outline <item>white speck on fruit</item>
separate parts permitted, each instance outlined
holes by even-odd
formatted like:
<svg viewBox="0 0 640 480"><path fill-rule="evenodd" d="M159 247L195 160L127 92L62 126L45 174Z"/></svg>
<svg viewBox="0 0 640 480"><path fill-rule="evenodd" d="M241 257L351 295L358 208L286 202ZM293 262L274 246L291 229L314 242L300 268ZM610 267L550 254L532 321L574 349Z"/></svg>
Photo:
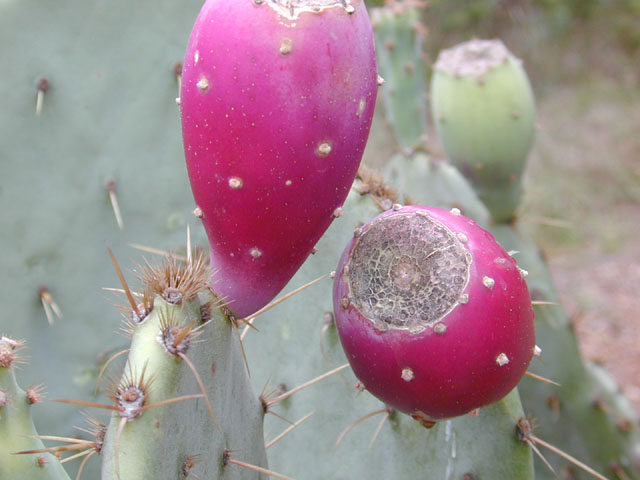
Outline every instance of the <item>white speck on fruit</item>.
<svg viewBox="0 0 640 480"><path fill-rule="evenodd" d="M325 157L331 153L332 149L331 144L327 142L322 142L317 148L316 152L319 156L324 157Z"/></svg>
<svg viewBox="0 0 640 480"><path fill-rule="evenodd" d="M429 216L427 212L422 210L419 210L414 213L417 215L423 217L427 217Z"/></svg>
<svg viewBox="0 0 640 480"><path fill-rule="evenodd" d="M385 79L381 76L378 73L377 80L377 84L378 86L382 86L385 82Z"/></svg>
<svg viewBox="0 0 640 480"><path fill-rule="evenodd" d="M467 294L461 294L459 298L459 303L462 304L467 304L469 301L469 295Z"/></svg>
<svg viewBox="0 0 640 480"><path fill-rule="evenodd" d="M181 104L181 100L180 97L176 97L178 98L175 98L175 102L178 106L179 105Z"/></svg>
<svg viewBox="0 0 640 480"><path fill-rule="evenodd" d="M255 259L256 259L262 256L262 252L257 248L252 248L250 252L251 256Z"/></svg>
<svg viewBox="0 0 640 480"><path fill-rule="evenodd" d="M286 186L290 186L292 185L292 181L290 180L286 180L285 183Z"/></svg>
<svg viewBox="0 0 640 480"><path fill-rule="evenodd" d="M485 275L482 279L482 282L484 286L490 290L494 287L495 283L495 281L493 278L486 276Z"/></svg>
<svg viewBox="0 0 640 480"><path fill-rule="evenodd" d="M200 207L196 207L193 211L194 216L201 219L202 217L203 219L203 212Z"/></svg>
<svg viewBox="0 0 640 480"><path fill-rule="evenodd" d="M537 345L535 345L533 351L533 355L537 357L541 357L540 356L542 352L542 349Z"/></svg>
<svg viewBox="0 0 640 480"><path fill-rule="evenodd" d="M520 253L519 251L515 250L510 250L509 252L508 250L508 255L512 257L517 254Z"/></svg>
<svg viewBox="0 0 640 480"><path fill-rule="evenodd" d="M443 334L445 333L447 329L446 325L442 324L443 323L439 323L434 326L434 332L438 334Z"/></svg>
<svg viewBox="0 0 640 480"><path fill-rule="evenodd" d="M498 264L502 264L506 263L506 259L502 257L498 257L494 259L494 263Z"/></svg>
<svg viewBox="0 0 640 480"><path fill-rule="evenodd" d="M194 64L196 65L198 64L200 55L198 50L196 50L194 54Z"/></svg>
<svg viewBox="0 0 640 480"><path fill-rule="evenodd" d="M358 106L357 115L358 117L362 116L363 113L366 107L366 101L363 97L363 99L360 99Z"/></svg>
<svg viewBox="0 0 640 480"><path fill-rule="evenodd" d="M341 207L337 207L332 214L334 218L338 218L342 216L343 214L343 208Z"/></svg>
<svg viewBox="0 0 640 480"><path fill-rule="evenodd" d="M450 211L451 214L456 216L460 216L461 214L461 213L460 209L456 208L452 208Z"/></svg>
<svg viewBox="0 0 640 480"><path fill-rule="evenodd" d="M280 46L279 51L281 55L287 55L291 53L292 49L292 40L288 38L284 38L281 42Z"/></svg>
<svg viewBox="0 0 640 480"><path fill-rule="evenodd" d="M347 5L345 8L346 13L350 15L354 13L356 8L351 5Z"/></svg>
<svg viewBox="0 0 640 480"><path fill-rule="evenodd" d="M395 205L394 203L392 207L394 211L398 211L398 210L402 209L402 205L396 203Z"/></svg>
<svg viewBox="0 0 640 480"><path fill-rule="evenodd" d="M409 368L404 368L401 373L401 377L404 381L408 382L412 381L415 377L413 370Z"/></svg>
<svg viewBox="0 0 640 480"><path fill-rule="evenodd" d="M409 331L412 334L418 334L423 332L427 329L425 327L420 325L417 325L410 328Z"/></svg>
<svg viewBox="0 0 640 480"><path fill-rule="evenodd" d="M233 189L238 189L242 187L243 186L243 182L241 178L235 177L231 177L228 182L229 187Z"/></svg>
<svg viewBox="0 0 640 480"><path fill-rule="evenodd" d="M346 264L343 268L343 275L348 275L349 271L349 266L347 265Z"/></svg>
<svg viewBox="0 0 640 480"><path fill-rule="evenodd" d="M518 270L523 278L527 277L529 273L528 271L519 267L518 266Z"/></svg>
<svg viewBox="0 0 640 480"><path fill-rule="evenodd" d="M496 359L496 363L501 367L506 365L509 363L509 359L507 355L504 353L500 353Z"/></svg>
<svg viewBox="0 0 640 480"><path fill-rule="evenodd" d="M340 300L340 304L343 309L347 309L349 307L350 301L348 297L344 297Z"/></svg>
<svg viewBox="0 0 640 480"><path fill-rule="evenodd" d="M457 237L460 242L465 243L468 241L468 237L463 233L460 232L456 234Z"/></svg>
<svg viewBox="0 0 640 480"><path fill-rule="evenodd" d="M480 413L480 409L478 407L470 412L470 415L473 417L478 417Z"/></svg>
<svg viewBox="0 0 640 480"><path fill-rule="evenodd" d="M356 228L354 231L354 237L359 237L362 233L362 229L360 228Z"/></svg>
<svg viewBox="0 0 640 480"><path fill-rule="evenodd" d="M209 87L209 83L206 77L204 76L202 76L196 85L199 90L203 92L207 91Z"/></svg>

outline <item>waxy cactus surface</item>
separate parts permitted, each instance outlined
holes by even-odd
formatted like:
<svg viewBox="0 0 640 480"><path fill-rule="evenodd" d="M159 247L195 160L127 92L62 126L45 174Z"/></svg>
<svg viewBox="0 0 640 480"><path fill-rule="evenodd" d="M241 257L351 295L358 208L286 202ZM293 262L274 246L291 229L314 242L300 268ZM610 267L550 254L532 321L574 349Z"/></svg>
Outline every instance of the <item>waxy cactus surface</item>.
<svg viewBox="0 0 640 480"><path fill-rule="evenodd" d="M338 212L351 186L365 147L376 99L377 75L372 31L363 1L299 1L209 0L205 4L196 22L187 48L182 76L181 105L184 147L192 188L210 243L214 290L226 299L235 315L244 317L261 308L280 291L306 258Z"/></svg>
<svg viewBox="0 0 640 480"><path fill-rule="evenodd" d="M527 369L535 348L534 315L528 290L521 271L516 263L491 235L455 210L449 211L433 207L395 206L358 230L341 258L334 286L334 312L341 341L354 372L366 389L392 407L409 414L427 426L440 419L454 417L499 400L515 387Z"/></svg>
<svg viewBox="0 0 640 480"><path fill-rule="evenodd" d="M451 162L471 181L481 200L486 204L495 222L507 222L511 220L519 203L522 190L521 178L534 137L535 127L535 108L532 89L520 60L513 56L500 40L472 40L441 52L435 65L431 86L431 106L437 133Z"/></svg>

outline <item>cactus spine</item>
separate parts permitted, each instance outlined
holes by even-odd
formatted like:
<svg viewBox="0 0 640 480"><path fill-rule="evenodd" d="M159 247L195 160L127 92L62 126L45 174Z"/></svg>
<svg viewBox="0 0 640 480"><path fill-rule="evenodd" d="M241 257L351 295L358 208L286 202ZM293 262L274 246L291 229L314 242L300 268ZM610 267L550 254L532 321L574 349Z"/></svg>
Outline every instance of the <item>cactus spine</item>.
<svg viewBox="0 0 640 480"><path fill-rule="evenodd" d="M143 275L147 290L156 295L152 302L133 311L129 325L132 332L132 341L123 377L111 388L110 394L118 409L112 416L103 450L102 479L140 479L183 478L187 470L201 478L255 478L255 472L228 465L224 457L233 449L246 463L265 468L266 460L262 429L263 409L256 395L252 393L237 334L229 317L225 315L207 287L210 275L205 259L199 254L184 265L172 258L159 268L146 268Z"/></svg>

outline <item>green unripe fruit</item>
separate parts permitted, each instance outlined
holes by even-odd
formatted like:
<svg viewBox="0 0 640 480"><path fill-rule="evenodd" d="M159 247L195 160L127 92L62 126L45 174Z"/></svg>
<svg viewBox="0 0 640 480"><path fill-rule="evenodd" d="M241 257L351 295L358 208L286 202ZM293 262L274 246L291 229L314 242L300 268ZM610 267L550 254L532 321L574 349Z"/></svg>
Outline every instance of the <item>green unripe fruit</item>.
<svg viewBox="0 0 640 480"><path fill-rule="evenodd" d="M496 222L507 222L511 220L519 203L522 187L522 173L534 138L535 120L535 108L532 90L521 61L510 53L500 40L473 40L441 52L435 65L431 86L431 104L436 129L448 157L472 183Z"/></svg>

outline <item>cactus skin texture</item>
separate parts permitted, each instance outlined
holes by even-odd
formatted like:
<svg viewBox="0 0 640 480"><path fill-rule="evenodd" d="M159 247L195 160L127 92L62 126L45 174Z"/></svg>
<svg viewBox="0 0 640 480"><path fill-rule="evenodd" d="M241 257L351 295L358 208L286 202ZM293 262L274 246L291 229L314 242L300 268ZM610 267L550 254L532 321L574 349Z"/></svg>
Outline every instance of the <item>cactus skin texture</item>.
<svg viewBox="0 0 640 480"><path fill-rule="evenodd" d="M498 244L492 235L455 210L416 206L397 207L378 216L359 230L341 256L334 285L334 312L340 339L355 374L367 390L390 406L429 426L437 420L458 416L498 401L516 386L529 365L535 347L534 316L528 289L515 261Z"/></svg>
<svg viewBox="0 0 640 480"><path fill-rule="evenodd" d="M15 451L38 450L44 448L42 440L27 437L37 435L31 415L32 405L37 402L40 395L37 389L30 388L27 393L18 386L15 376L15 364L20 362L20 355L19 351L23 346L23 342L17 342L6 337L0 337L0 478L16 480L70 480L57 458L49 453L41 453L36 456L28 455L15 455Z"/></svg>
<svg viewBox="0 0 640 480"><path fill-rule="evenodd" d="M208 412L206 402L201 398L183 400L177 403L150 408L126 423L118 441L118 429L123 417L118 412L113 415L103 449L102 480L127 479L168 479L183 478L190 458L196 460L190 470L200 478L241 479L256 478L256 472L224 463L225 449L234 450L234 456L253 465L267 467L262 428L263 410L257 396L252 393L237 336L228 317L215 307L207 315L211 317L206 324L202 324L202 307L212 300L206 290L180 305L169 305L161 296L155 297L153 311L142 324L135 326L129 355L121 385L144 374L144 379L150 379L145 404L152 404L178 397L200 394L194 375L182 358L168 352L158 339L167 329L167 318L176 335L194 325L202 325L200 334L188 336L178 346L190 360L203 379L215 416L214 421Z"/></svg>
<svg viewBox="0 0 640 480"><path fill-rule="evenodd" d="M262 307L278 293L304 261L343 203L359 165L370 128L376 96L377 72L371 27L363 1L290 2L241 0L237 1L209 0L205 4L195 24L185 56L181 95L181 108L185 154L195 201L203 215L202 219L209 238L213 271L212 285L238 317L247 316Z"/></svg>
<svg viewBox="0 0 640 480"><path fill-rule="evenodd" d="M383 73L384 87L379 94L384 105L389 126L393 131L394 137L401 150L410 150L424 146L427 130L428 107L424 85L426 78L426 66L422 58L423 46L426 30L420 22L420 11L406 3L386 8L377 8L371 11L371 18L375 34L377 58L380 69Z"/></svg>
<svg viewBox="0 0 640 480"><path fill-rule="evenodd" d="M535 123L535 108L532 89L520 60L514 57L499 40L473 40L441 52L435 65L431 83L431 102L433 119L437 133L451 162L469 179L496 222L507 222L511 220L519 203L522 189L522 175L534 137Z"/></svg>

